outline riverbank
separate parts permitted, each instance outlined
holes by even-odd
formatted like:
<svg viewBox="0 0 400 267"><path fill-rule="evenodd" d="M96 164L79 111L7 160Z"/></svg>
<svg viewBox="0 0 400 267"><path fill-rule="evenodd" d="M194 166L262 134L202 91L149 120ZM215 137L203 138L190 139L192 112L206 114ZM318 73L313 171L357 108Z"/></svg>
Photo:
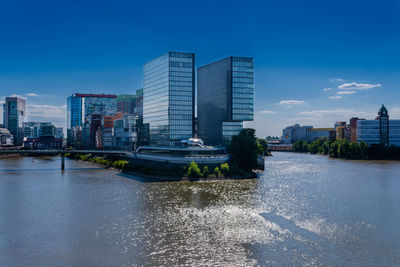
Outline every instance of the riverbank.
<svg viewBox="0 0 400 267"><path fill-rule="evenodd" d="M4 159L13 158L19 157L22 155L18 154L0 154L0 159Z"/></svg>
<svg viewBox="0 0 400 267"><path fill-rule="evenodd" d="M348 140L342 139L334 141L327 140L326 138L321 138L310 143L300 140L293 144L293 148L294 152L295 152L326 155L332 158L348 159L357 160L400 160L400 147L391 146L389 147L378 144L368 145L363 141L359 142L360 143L354 142L350 143Z"/></svg>
<svg viewBox="0 0 400 267"><path fill-rule="evenodd" d="M73 154L67 153L65 156L70 159L84 161L106 168L116 170L129 175L137 176L141 178L149 180L170 181L183 181L187 180L192 181L213 180L240 179L253 179L258 177L258 174L263 171L249 173L237 168L234 163L231 167L226 163L220 165L210 169L205 165L200 167L194 162L192 162L188 165L168 164L162 163L136 163L131 161L112 158L113 157L100 157L91 155Z"/></svg>

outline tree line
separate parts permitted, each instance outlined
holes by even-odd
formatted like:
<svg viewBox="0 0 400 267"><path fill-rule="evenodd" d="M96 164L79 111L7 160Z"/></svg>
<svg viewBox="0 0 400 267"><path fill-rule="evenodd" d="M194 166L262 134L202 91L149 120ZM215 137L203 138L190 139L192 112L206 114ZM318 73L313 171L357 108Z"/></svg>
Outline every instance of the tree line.
<svg viewBox="0 0 400 267"><path fill-rule="evenodd" d="M319 154L328 155L333 158L354 159L400 159L400 147L391 146L389 147L379 144L375 144L368 146L366 142L360 141L359 143L355 142L350 142L346 139L341 139L333 141L329 140L325 138L320 138L310 143L300 140L295 142L292 146L293 150L297 152L301 152L315 154Z"/></svg>

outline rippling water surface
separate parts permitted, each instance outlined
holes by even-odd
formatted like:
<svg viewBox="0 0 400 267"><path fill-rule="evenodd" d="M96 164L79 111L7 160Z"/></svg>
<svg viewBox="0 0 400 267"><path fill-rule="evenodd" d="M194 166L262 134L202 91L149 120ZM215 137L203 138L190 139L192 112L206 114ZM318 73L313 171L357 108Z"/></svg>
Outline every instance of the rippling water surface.
<svg viewBox="0 0 400 267"><path fill-rule="evenodd" d="M82 162L67 161L65 172L60 171L60 159L56 157L44 158L22 158L0 161L0 266L39 265L52 266L61 264L86 266L101 265L269 265L340 265L383 266L400 265L400 162L349 161L333 160L320 156L290 153L276 153L266 160L266 171L259 179L236 181L182 182L148 182Z"/></svg>

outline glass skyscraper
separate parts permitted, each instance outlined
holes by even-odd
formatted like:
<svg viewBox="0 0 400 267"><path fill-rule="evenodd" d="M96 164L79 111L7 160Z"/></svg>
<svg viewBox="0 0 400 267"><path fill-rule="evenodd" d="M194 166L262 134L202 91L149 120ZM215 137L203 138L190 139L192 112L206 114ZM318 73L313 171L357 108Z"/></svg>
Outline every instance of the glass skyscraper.
<svg viewBox="0 0 400 267"><path fill-rule="evenodd" d="M6 97L3 106L3 120L5 128L7 128L13 136L14 144L15 146L19 146L23 144L24 133L23 128L23 124L25 116L26 100L18 97Z"/></svg>
<svg viewBox="0 0 400 267"><path fill-rule="evenodd" d="M195 56L193 53L173 52L169 52L143 65L144 66L143 109L143 123L149 124L149 143L152 145L179 145L181 140L193 137L194 127L195 98L194 93L195 84L194 79Z"/></svg>
<svg viewBox="0 0 400 267"><path fill-rule="evenodd" d="M225 145L229 144L233 136L238 134L243 127L243 121L252 121L254 118L254 67L253 58L243 57L229 57L198 68L198 76L197 101L198 137L203 139L206 144L219 145Z"/></svg>

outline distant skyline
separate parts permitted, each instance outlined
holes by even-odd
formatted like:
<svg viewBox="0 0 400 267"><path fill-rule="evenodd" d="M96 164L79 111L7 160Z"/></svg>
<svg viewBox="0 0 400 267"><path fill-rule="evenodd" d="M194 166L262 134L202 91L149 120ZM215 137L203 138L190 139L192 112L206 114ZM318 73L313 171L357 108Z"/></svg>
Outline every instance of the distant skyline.
<svg viewBox="0 0 400 267"><path fill-rule="evenodd" d="M73 92L88 93L134 94L142 86L142 67L144 63L168 51L180 51L196 53L196 68L230 55L253 57L255 64L255 121L244 125L255 128L258 136L281 135L282 128L297 123L319 127L332 127L335 120L346 120L354 116L374 119L381 104L386 104L391 118L400 118L400 2L393 1L214 1L192 2L188 1L85 1L10 1L0 4L0 85L0 103L4 103L4 97L15 94L27 98L27 120L52 121L58 126L66 127L66 100Z"/></svg>

